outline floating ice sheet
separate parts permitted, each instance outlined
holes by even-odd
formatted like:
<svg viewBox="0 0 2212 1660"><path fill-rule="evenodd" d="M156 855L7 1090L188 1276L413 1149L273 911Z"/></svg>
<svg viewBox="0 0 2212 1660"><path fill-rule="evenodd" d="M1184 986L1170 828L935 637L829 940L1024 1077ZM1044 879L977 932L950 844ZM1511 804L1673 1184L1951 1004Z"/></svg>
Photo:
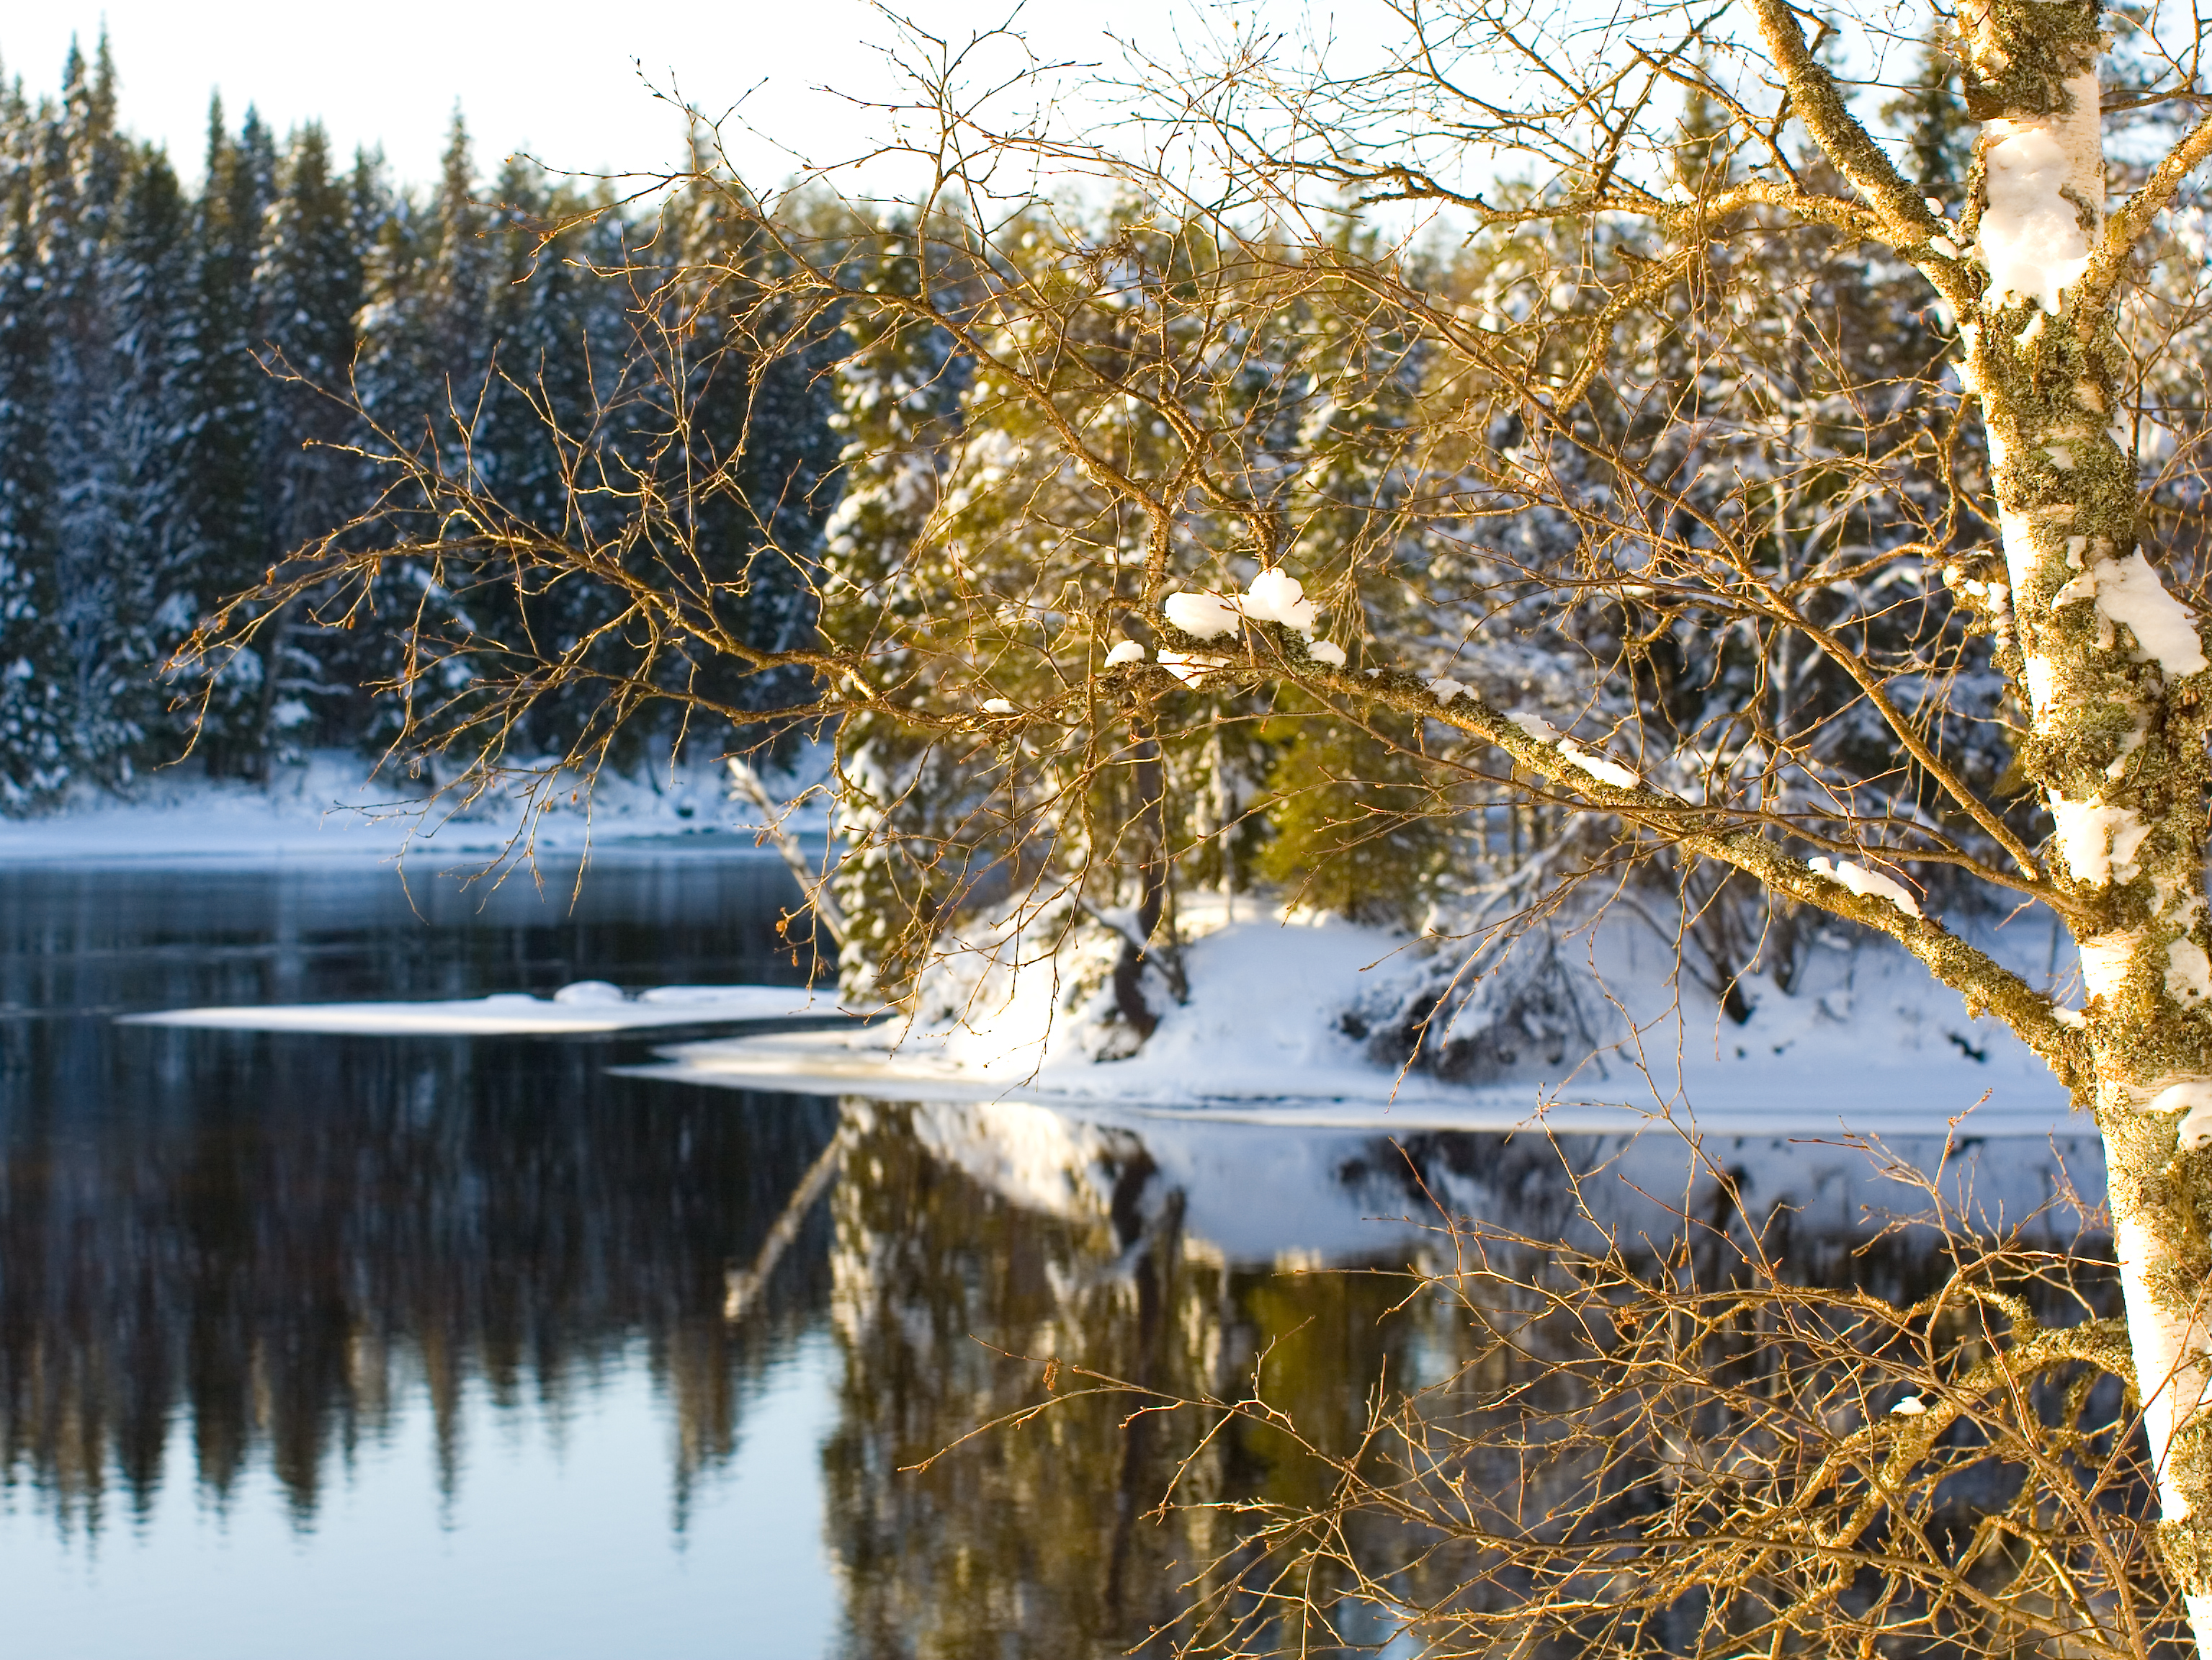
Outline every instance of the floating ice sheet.
<svg viewBox="0 0 2212 1660"><path fill-rule="evenodd" d="M829 1020L849 1016L831 991L761 985L671 987L644 991L633 999L605 982L588 982L565 988L549 999L522 994L497 994L473 1000L372 1002L192 1008L123 1017L130 1024L211 1029L373 1036L481 1036L585 1033L811 1018Z"/></svg>

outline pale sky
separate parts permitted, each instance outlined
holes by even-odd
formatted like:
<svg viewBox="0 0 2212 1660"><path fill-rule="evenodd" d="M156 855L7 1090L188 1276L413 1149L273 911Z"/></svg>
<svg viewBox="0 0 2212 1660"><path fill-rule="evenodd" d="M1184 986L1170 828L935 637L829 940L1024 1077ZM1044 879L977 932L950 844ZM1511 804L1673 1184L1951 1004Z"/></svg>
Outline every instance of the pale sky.
<svg viewBox="0 0 2212 1660"><path fill-rule="evenodd" d="M380 142L401 180L432 179L451 110L460 102L486 173L510 150L526 148L560 171L647 171L677 164L682 154L682 121L644 89L640 74L712 112L738 103L754 126L781 135L811 160L838 160L855 152L881 118L815 88L882 96L894 82L875 44L895 38L883 15L857 0L731 0L689 3L386 0L374 6L240 0L23 0L0 9L0 66L34 96L53 91L72 32L90 46L106 18L121 81L124 123L141 136L164 141L180 173L198 174L210 93L220 88L233 126L249 102L280 132L311 117L323 119L341 152ZM1161 52L1197 17L1196 0L1118 0L1111 9L1036 0L1016 21L1041 57L1099 60L1116 54L1103 27ZM902 9L935 33L961 41L1006 21L1012 0L919 0ZM732 149L749 177L774 183L793 170L789 158L731 126Z"/></svg>

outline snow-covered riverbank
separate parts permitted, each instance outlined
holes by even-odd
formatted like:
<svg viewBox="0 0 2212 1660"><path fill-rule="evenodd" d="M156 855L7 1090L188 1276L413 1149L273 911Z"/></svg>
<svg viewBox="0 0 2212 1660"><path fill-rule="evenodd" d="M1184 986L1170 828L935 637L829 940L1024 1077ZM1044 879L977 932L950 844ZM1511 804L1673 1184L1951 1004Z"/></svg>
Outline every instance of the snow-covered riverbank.
<svg viewBox="0 0 2212 1660"><path fill-rule="evenodd" d="M1019 1102L1346 1127L1506 1129L1540 1123L1558 1131L1617 1132L1668 1117L1717 1133L1936 1134L2039 1136L2086 1129L2044 1064L1995 1018L1973 1019L1912 959L1883 940L1817 952L1790 992L1759 976L1742 982L1751 1017L1739 1025L1675 974L1671 946L1630 923L1611 923L1558 946L1583 1029L1536 1031L1508 1061L1458 1082L1384 1063L1356 1012L1383 1001L1376 988L1407 970L1412 941L1335 920L1248 915L1217 923L1187 947L1188 1000L1164 1007L1157 1031L1127 1059L1101 1060L1097 1004L1080 991L1080 963L1054 960L970 978L958 1001L930 1005L913 1022L696 1043L669 1050L650 1075L699 1083L912 1100ZM2014 954L2049 956L2044 932L2022 927Z"/></svg>
<svg viewBox="0 0 2212 1660"><path fill-rule="evenodd" d="M523 804L511 794L489 794L468 806L407 793L394 781L367 778L367 763L356 753L330 751L285 769L267 785L208 778L187 764L138 780L125 795L88 791L54 811L30 818L0 819L0 862L413 859L482 861L522 851ZM704 755L696 761L603 778L587 797L559 800L530 827L530 846L538 852L568 854L630 844L707 848L753 846L759 814L731 799L720 761ZM819 796L802 803L791 824L801 834L820 835L826 815ZM770 779L779 795L796 795L819 774L811 761L796 777Z"/></svg>

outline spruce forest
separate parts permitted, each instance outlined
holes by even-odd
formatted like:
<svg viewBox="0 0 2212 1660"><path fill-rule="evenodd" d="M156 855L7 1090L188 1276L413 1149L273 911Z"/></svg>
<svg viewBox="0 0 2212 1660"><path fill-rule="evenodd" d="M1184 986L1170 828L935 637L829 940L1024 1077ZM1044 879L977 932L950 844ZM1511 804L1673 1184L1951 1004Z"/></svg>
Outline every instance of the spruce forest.
<svg viewBox="0 0 2212 1660"><path fill-rule="evenodd" d="M255 585L291 550L373 510L388 481L345 447L380 427L401 444L426 442L462 410L472 466L514 506L557 524L574 501L549 461L543 417L674 470L697 458L652 453L666 412L619 392L637 319L680 263L729 258L710 218L637 223L517 159L483 177L458 112L441 178L428 190L403 186L374 155L337 155L317 125L280 136L248 109L234 125L218 102L210 111L203 183L188 192L169 156L130 136L105 41L89 58L72 52L55 97L31 100L15 79L0 98L0 807L33 811L76 785L114 787L192 748L212 775L252 779L316 746L378 751L392 737L392 714L364 690L392 674L394 643L437 586L427 570L404 569L341 629L301 619L227 661L211 696L163 668L212 606ZM787 437L750 455L764 518L799 512L818 527L836 447L825 399L803 365L783 366L757 388L726 359L708 353L690 388L706 429L737 433L763 398L791 400L758 429ZM784 639L811 617L798 571L765 572L744 628ZM560 710L547 706L529 738L558 751ZM493 639L506 619L487 613L465 622Z"/></svg>
<svg viewBox="0 0 2212 1660"><path fill-rule="evenodd" d="M1700 269L1625 224L1510 214L1502 227L1395 243L1346 205L1325 243L1238 244L1157 194L1021 204L983 230L974 203L908 209L799 190L765 198L715 167L704 137L690 169L629 200L513 160L483 173L457 114L440 178L425 185L216 107L198 193L128 130L106 46L67 62L57 96L6 95L7 237L0 252L1 794L11 812L113 787L186 751L213 775L258 780L314 749L393 758L437 787L634 765L687 741L711 754L836 730L851 988L904 996L951 919L1048 864L1098 872L1091 909L1126 903L1171 932L1174 888L1269 889L1352 921L1468 939L1545 891L1612 870L1610 821L1437 739L1424 709L1463 685L1580 743L1627 744L1687 800L1748 790L1773 824L1840 836L1869 813L1929 842L1915 880L1971 910L1972 848L2048 822L2021 786L1990 573L1989 456L1954 365L1955 321L1911 262L1837 229L1789 230L1743 210ZM2201 218L2181 209L2133 292L2126 426L2154 520L2184 546L2198 511L2208 347ZM1411 673L1400 708L1356 719L1304 690L1229 671L1173 611L1157 637L1136 600L1152 536L1238 584L1273 562L1303 578L1315 663ZM1687 905L1685 967L1741 1018L1736 979L1756 957L1788 987L1820 921L1662 841L1636 856ZM1954 58L1932 33L1879 116L1926 200L1954 211L1967 197L1972 131ZM1758 614L1619 580L1638 543L1711 537L1804 599L1827 647ZM1180 684L1125 768L1119 716L1064 713L1070 679L1158 649ZM1172 476L1191 423L1218 435L1228 490L1145 509L1064 458L1069 434L1093 434L1119 477ZM1723 110L1690 96L1664 163L1682 203L1741 183ZM1467 963L1451 952L1371 1015L1383 1058L1401 1060ZM1923 800L1934 758L2006 805L1964 835ZM1512 375L1582 376L1590 394L1574 429L1536 426ZM1014 368L1043 340L1105 355L1042 381ZM1453 330L1528 343L1510 371L1471 367ZM1897 708L1926 729L1927 754L1899 765ZM1844 661L1843 642L1885 666L1879 698ZM1686 269L1638 309L1606 294ZM1582 341L1602 326L1613 367L1592 382ZM1140 1033L1168 985L1121 1000ZM1052 709L1057 736L994 727Z"/></svg>

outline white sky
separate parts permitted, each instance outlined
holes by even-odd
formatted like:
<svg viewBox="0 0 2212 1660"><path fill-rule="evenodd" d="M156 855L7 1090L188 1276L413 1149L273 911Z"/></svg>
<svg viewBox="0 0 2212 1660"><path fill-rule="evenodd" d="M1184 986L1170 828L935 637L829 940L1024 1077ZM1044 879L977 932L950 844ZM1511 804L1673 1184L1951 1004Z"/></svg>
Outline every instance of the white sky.
<svg viewBox="0 0 2212 1660"><path fill-rule="evenodd" d="M560 171L653 170L678 162L683 123L640 85L639 72L713 112L739 101L752 125L781 135L811 160L839 160L857 151L881 118L816 89L823 86L880 97L894 84L880 53L868 46L894 38L884 15L856 0L718 0L686 3L390 0L374 7L245 0L22 0L0 8L0 66L34 96L53 91L72 32L89 48L106 18L118 64L124 123L140 136L164 141L180 173L198 175L210 93L220 88L233 127L250 101L280 133L305 119L322 119L341 152L381 142L400 180L432 179L449 116L458 100L473 133L479 169L489 173L508 150L526 148ZM1111 8L1035 0L1016 23L1042 57L1100 60L1117 55L1103 27L1161 52L1196 15L1194 0L1120 0ZM915 0L907 15L958 42L1006 20L1013 0ZM790 159L730 128L732 153L750 177L772 184L793 171Z"/></svg>

